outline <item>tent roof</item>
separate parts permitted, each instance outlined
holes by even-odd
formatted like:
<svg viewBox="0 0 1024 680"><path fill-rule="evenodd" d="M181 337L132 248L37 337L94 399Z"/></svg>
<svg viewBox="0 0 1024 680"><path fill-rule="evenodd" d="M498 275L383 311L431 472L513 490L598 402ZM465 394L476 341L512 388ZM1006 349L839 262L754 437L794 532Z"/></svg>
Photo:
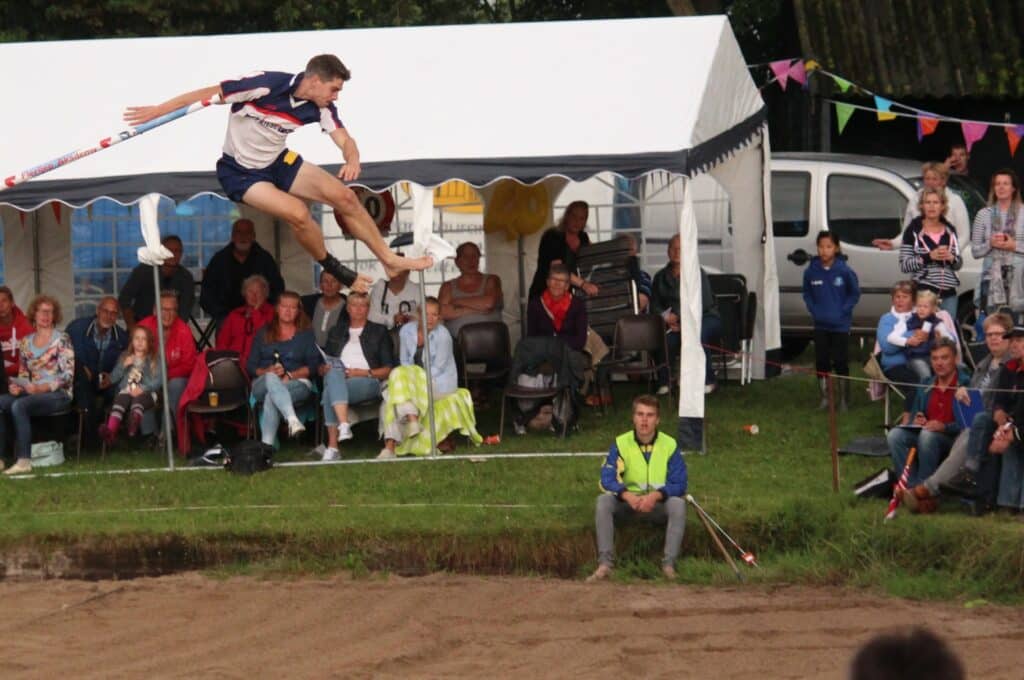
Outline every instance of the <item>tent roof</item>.
<svg viewBox="0 0 1024 680"><path fill-rule="evenodd" d="M0 108L0 127L9 131L0 176L7 176L121 131L121 113L127 105L153 103L256 69L298 71L313 53L336 52L353 72L338 102L341 118L359 144L365 168L360 182L379 189L405 179L432 187L454 177L480 186L506 176L530 183L552 174L580 180L605 170L632 177L657 169L689 174L710 166L754 136L764 119L764 108L725 16L706 17L345 30L201 37L153 38L0 44L0 62L23 66L0 71L0 88L36 100L26 111L12 105ZM78 206L104 196L129 204L151 190L181 201L202 192L221 192L212 170L223 143L227 112L219 107L199 112L0 194L0 201L26 210L52 199ZM327 166L338 163L341 154L313 125L292 134L288 145L310 161Z"/></svg>

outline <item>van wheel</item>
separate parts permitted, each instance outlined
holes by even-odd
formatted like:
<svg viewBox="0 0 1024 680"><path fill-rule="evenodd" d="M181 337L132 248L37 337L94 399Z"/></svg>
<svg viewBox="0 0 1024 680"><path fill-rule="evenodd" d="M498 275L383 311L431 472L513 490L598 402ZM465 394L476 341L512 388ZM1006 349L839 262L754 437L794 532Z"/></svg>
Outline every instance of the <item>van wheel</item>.
<svg viewBox="0 0 1024 680"><path fill-rule="evenodd" d="M791 361L802 355L810 343L810 338L802 337L788 337L784 336L782 339L781 353L783 361Z"/></svg>

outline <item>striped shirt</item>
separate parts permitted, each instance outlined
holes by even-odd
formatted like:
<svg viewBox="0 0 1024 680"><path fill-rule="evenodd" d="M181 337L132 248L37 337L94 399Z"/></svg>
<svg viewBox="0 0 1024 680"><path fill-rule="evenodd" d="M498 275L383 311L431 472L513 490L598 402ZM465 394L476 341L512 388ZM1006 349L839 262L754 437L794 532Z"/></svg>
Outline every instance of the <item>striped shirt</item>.
<svg viewBox="0 0 1024 680"><path fill-rule="evenodd" d="M956 272L961 268L963 263L958 240L952 227L946 222L944 232L936 239L923 232L923 220L919 217L913 220L904 231L899 253L899 263L901 272L911 274L918 287L933 291L942 296L948 297L955 294L960 282ZM954 262L937 261L930 259L929 254L940 246L947 246L954 255Z"/></svg>

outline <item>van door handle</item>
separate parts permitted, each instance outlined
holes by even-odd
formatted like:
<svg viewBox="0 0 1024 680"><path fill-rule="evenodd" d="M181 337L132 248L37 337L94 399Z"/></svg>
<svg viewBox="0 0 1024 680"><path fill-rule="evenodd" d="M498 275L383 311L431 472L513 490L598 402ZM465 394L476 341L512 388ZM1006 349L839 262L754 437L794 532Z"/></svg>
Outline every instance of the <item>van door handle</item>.
<svg viewBox="0 0 1024 680"><path fill-rule="evenodd" d="M787 259L799 266L802 266L808 262L810 258L810 255L802 249L798 249L787 255Z"/></svg>

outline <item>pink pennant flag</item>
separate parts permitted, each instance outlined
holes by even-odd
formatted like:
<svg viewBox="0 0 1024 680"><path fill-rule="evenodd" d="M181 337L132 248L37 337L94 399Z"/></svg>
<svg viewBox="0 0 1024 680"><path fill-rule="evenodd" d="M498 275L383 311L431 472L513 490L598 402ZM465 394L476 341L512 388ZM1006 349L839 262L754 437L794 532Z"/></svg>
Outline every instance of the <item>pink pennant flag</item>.
<svg viewBox="0 0 1024 680"><path fill-rule="evenodd" d="M788 72L788 76L799 83L803 86L807 86L807 74L805 64L801 59L797 59Z"/></svg>
<svg viewBox="0 0 1024 680"><path fill-rule="evenodd" d="M964 121L961 125L965 142L968 152L970 152L973 144L982 138L985 134L989 126L985 123Z"/></svg>
<svg viewBox="0 0 1024 680"><path fill-rule="evenodd" d="M781 88L785 91L788 82L791 60L787 59L770 62L769 65L773 73L780 84Z"/></svg>

